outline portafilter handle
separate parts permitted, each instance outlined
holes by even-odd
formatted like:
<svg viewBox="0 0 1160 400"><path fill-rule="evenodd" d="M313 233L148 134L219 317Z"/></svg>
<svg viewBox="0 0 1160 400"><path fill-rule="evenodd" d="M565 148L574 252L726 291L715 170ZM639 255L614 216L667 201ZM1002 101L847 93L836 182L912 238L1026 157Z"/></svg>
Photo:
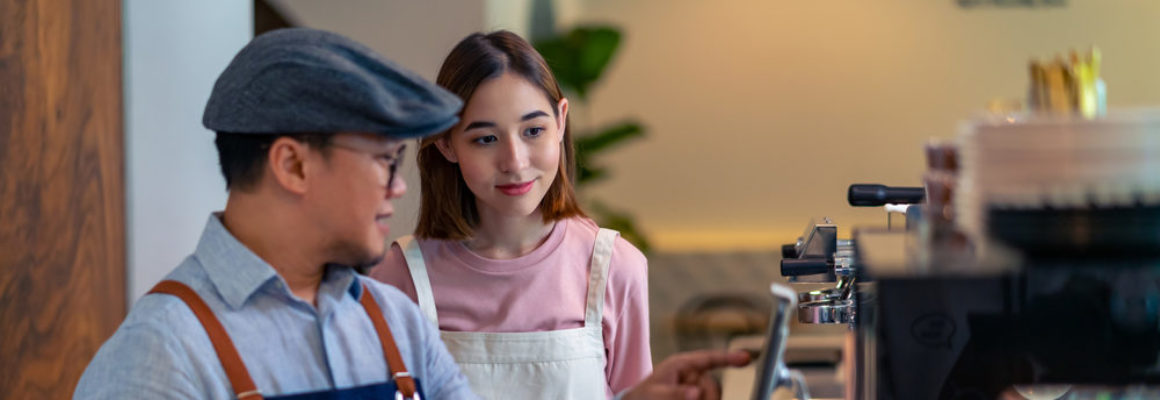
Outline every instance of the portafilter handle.
<svg viewBox="0 0 1160 400"><path fill-rule="evenodd" d="M795 242L790 244L783 244L781 247L782 258L798 258L798 252L797 245Z"/></svg>
<svg viewBox="0 0 1160 400"><path fill-rule="evenodd" d="M792 259L782 259L780 262L780 272L782 276L791 277L806 275L824 274L830 272L833 268L833 263L828 261L824 258L810 258L798 259L794 258Z"/></svg>
<svg viewBox="0 0 1160 400"><path fill-rule="evenodd" d="M915 204L922 203L925 198L925 189L922 187L892 187L879 184L851 184L848 189L848 201L850 206L861 207L865 206L869 207L882 206L888 204Z"/></svg>

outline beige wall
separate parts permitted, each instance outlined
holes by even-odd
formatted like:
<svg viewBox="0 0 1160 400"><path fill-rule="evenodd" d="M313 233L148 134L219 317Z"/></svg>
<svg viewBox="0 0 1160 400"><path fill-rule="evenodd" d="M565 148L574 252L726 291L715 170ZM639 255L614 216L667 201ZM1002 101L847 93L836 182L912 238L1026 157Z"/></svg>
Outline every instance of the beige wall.
<svg viewBox="0 0 1160 400"><path fill-rule="evenodd" d="M845 204L845 187L855 181L917 186L922 169L921 145L930 137L951 137L957 124L995 97L1022 97L1027 59L1096 44L1103 50L1111 106L1160 104L1160 80L1152 77L1160 65L1160 3L1150 0L1071 0L1065 8L958 8L956 0L829 1L747 0L555 0L555 10L561 26L577 22L609 22L626 30L624 47L595 93L589 111L574 105L575 114L598 124L635 116L649 127L649 138L605 154L600 161L612 167L612 178L591 188L589 193L634 214L660 250L771 248L795 238L811 216L830 216L843 227L886 223L880 209L852 209ZM451 47L469 32L504 28L526 34L531 0L340 1L275 0L304 25L337 31L358 39L430 79ZM417 173L407 170L411 191L398 206L395 236L413 229L418 196ZM585 123L585 119L573 118L574 127Z"/></svg>
<svg viewBox="0 0 1160 400"><path fill-rule="evenodd" d="M613 167L614 176L591 193L634 213L660 249L669 250L772 247L795 238L810 216L828 215L842 226L886 223L880 209L852 209L846 205L845 188L851 182L878 182L896 185L918 185L923 165L921 146L930 137L952 137L957 122L980 109L990 98L1023 96L1027 59L1094 44L1103 50L1110 106L1160 104L1160 2L1148 0L1071 0L1066 8L1008 9L961 9L951 0L826 1L748 0L584 0L579 21L614 23L627 31L623 50L592 99L591 120L602 123L633 115L648 125L649 138L607 154L603 160Z"/></svg>

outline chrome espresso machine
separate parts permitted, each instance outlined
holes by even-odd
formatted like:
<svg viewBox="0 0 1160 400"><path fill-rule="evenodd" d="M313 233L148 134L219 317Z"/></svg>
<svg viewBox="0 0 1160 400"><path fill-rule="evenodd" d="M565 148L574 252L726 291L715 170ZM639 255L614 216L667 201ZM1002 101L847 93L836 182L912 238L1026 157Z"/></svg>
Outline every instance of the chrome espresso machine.
<svg viewBox="0 0 1160 400"><path fill-rule="evenodd" d="M783 247L782 273L792 281L833 281L834 288L797 293L797 317L800 322L849 324L850 329L843 361L848 399L1160 399L1160 110L1138 110L1089 119L1032 115L974 120L952 142L927 145L927 167L922 187L896 188L877 185L851 185L848 195L852 206L881 206L892 204L905 214L906 228L855 227L849 240L838 239L836 226L827 220L812 222L798 242Z"/></svg>

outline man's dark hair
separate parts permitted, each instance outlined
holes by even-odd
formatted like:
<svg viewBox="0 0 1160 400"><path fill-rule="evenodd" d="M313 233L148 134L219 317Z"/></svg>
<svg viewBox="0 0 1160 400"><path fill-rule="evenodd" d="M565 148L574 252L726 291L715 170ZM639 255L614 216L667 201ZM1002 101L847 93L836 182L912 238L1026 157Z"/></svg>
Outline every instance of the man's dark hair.
<svg viewBox="0 0 1160 400"><path fill-rule="evenodd" d="M245 134L225 132L217 132L215 142L218 152L221 171L226 181L227 190L248 190L254 187L261 179L263 167L267 160L270 147L275 140L284 137L288 137L318 149L324 150L329 147L331 135L315 133L275 134Z"/></svg>

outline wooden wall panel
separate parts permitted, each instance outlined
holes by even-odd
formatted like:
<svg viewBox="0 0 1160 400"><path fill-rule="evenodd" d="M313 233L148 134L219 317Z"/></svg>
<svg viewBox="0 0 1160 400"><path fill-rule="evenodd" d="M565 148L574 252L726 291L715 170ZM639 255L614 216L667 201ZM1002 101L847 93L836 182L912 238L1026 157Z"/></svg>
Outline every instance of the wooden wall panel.
<svg viewBox="0 0 1160 400"><path fill-rule="evenodd" d="M0 399L69 399L81 373L102 342L110 336L126 313L126 296L122 97L121 7L119 0L0 0Z"/></svg>

